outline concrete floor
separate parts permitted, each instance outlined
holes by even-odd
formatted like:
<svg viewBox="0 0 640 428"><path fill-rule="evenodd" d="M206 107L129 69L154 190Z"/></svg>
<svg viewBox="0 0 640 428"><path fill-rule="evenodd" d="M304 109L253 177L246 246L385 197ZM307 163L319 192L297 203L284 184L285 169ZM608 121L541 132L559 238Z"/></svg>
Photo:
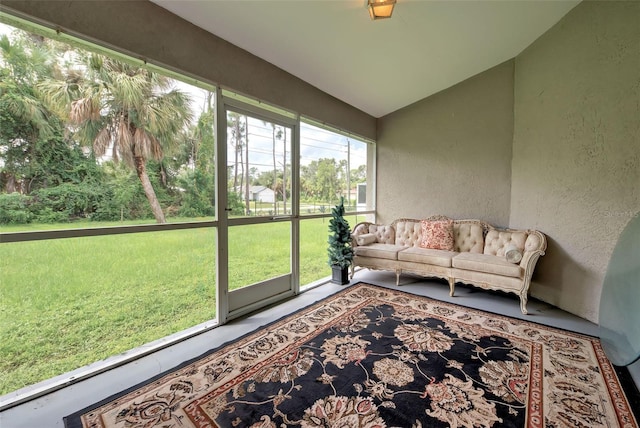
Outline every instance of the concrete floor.
<svg viewBox="0 0 640 428"><path fill-rule="evenodd" d="M346 287L328 283L303 292L298 296L275 306L210 330L159 351L35 399L0 412L0 428L36 428L63 427L63 417L150 378L199 355L280 318L300 308L315 302ZM449 297L447 282L427 280L410 275L402 275L400 290L458 304L594 336L598 336L598 326L545 303L533 299L527 304L529 315L521 314L517 297L500 293L488 292L458 284L455 297ZM396 289L394 273L363 270L356 273L353 283L360 281ZM636 363L629 368L636 384L640 386L640 363Z"/></svg>

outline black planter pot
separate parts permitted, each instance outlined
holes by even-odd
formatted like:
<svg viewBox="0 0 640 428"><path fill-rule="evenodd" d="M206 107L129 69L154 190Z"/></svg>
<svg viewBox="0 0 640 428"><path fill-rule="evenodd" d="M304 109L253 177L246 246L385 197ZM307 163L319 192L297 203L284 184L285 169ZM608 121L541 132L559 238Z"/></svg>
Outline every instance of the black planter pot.
<svg viewBox="0 0 640 428"><path fill-rule="evenodd" d="M343 268L339 266L332 266L332 278L331 282L336 284L343 285L344 285L349 283L348 274L348 268Z"/></svg>

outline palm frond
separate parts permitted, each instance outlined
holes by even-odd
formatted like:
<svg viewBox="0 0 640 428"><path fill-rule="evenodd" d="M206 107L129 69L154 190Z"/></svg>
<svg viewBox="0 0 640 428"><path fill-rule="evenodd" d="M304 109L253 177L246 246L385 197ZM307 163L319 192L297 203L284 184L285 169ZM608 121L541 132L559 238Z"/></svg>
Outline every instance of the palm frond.
<svg viewBox="0 0 640 428"><path fill-rule="evenodd" d="M115 59L94 54L78 54L76 59L81 62L73 66L69 65L63 70L64 82L56 82L52 79L42 85L41 89L49 104L56 107L57 111L64 112L64 117L69 118L69 130L79 141L91 146L96 156L103 156L111 147L114 161L120 159L133 166L134 157L159 160L178 143L179 135L187 129L191 120L190 98L183 92L171 89L174 84L172 79Z"/></svg>
<svg viewBox="0 0 640 428"><path fill-rule="evenodd" d="M139 157L143 157L144 159L148 159L150 154L150 148L149 146L150 142L146 133L143 128L137 128L133 136L133 152L134 156Z"/></svg>
<svg viewBox="0 0 640 428"><path fill-rule="evenodd" d="M160 94L166 93L173 89L175 84L174 80L166 76L153 72L149 72L148 77L149 81L154 89Z"/></svg>
<svg viewBox="0 0 640 428"><path fill-rule="evenodd" d="M71 102L71 105L69 114L69 118L72 123L77 125L95 118L95 113L94 104L91 98L81 98Z"/></svg>
<svg viewBox="0 0 640 428"><path fill-rule="evenodd" d="M112 135L110 127L106 126L101 129L94 140L93 145L94 152L96 156L103 156L106 152L112 143Z"/></svg>
<svg viewBox="0 0 640 428"><path fill-rule="evenodd" d="M103 69L103 65L105 57L102 56L102 55L90 53L88 57L84 58L84 62L88 65L89 70L91 70L95 72L98 72Z"/></svg>
<svg viewBox="0 0 640 428"><path fill-rule="evenodd" d="M119 150L118 152L122 160L130 167L134 168L135 166L134 158L134 154L132 150L128 150L124 151L123 150Z"/></svg>
<svg viewBox="0 0 640 428"><path fill-rule="evenodd" d="M150 95L150 91L148 82L143 74L139 73L132 76L122 73L118 73L112 76L112 84L109 88L115 100L121 105L124 110L140 110Z"/></svg>
<svg viewBox="0 0 640 428"><path fill-rule="evenodd" d="M191 100L187 95L180 91L175 90L151 99L147 109L147 114L149 126L149 130L155 135L168 137L176 134L188 126L192 119L190 106Z"/></svg>
<svg viewBox="0 0 640 428"><path fill-rule="evenodd" d="M53 129L49 122L49 112L44 108L39 100L31 95L26 93L15 92L7 93L3 92L1 97L3 106L14 116L29 124L35 133L44 138L50 138L53 134Z"/></svg>
<svg viewBox="0 0 640 428"><path fill-rule="evenodd" d="M114 163L118 163L121 159L121 156L119 151L118 150L118 146L115 144L113 144L112 147L112 159ZM131 162L130 162L127 164L131 164Z"/></svg>
<svg viewBox="0 0 640 428"><path fill-rule="evenodd" d="M39 93L45 104L49 109L63 118L69 118L68 106L77 96L75 89L65 81L54 79L48 79L38 83L35 87L36 91Z"/></svg>
<svg viewBox="0 0 640 428"><path fill-rule="evenodd" d="M150 141L150 155L153 160L159 161L163 159L164 155L163 147L159 140L152 134L148 134L148 138Z"/></svg>
<svg viewBox="0 0 640 428"><path fill-rule="evenodd" d="M129 153L134 151L133 143L134 143L131 132L129 128L129 124L123 114L117 122L115 136L114 134L115 143L118 147L118 149L122 154Z"/></svg>
<svg viewBox="0 0 640 428"><path fill-rule="evenodd" d="M102 156L104 153L95 152L94 143L98 135L104 127L108 126L108 124L104 119L100 118L99 120L83 122L81 126L75 126L70 128L74 139L84 146L90 147L93 149L96 156Z"/></svg>

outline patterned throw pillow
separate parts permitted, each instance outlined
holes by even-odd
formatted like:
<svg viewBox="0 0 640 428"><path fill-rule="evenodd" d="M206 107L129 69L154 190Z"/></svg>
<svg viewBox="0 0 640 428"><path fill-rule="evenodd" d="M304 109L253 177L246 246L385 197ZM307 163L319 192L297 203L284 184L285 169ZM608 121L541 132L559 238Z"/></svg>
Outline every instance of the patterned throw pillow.
<svg viewBox="0 0 640 428"><path fill-rule="evenodd" d="M433 221L421 220L421 240L419 245L421 248L434 249L453 251L454 247L453 222L452 220L441 220Z"/></svg>

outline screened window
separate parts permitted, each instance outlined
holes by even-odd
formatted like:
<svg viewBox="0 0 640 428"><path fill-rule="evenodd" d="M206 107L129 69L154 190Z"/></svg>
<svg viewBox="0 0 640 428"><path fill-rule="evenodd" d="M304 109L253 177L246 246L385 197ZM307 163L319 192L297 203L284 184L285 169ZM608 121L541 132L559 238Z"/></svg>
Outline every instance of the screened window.
<svg viewBox="0 0 640 428"><path fill-rule="evenodd" d="M374 210L373 197L367 198L368 194L373 196L372 163L374 148L373 143L342 133L304 119L301 123L300 161L300 215L306 215L330 212L330 208L339 202L343 198L347 212L362 212Z"/></svg>
<svg viewBox="0 0 640 428"><path fill-rule="evenodd" d="M216 321L215 137L215 89L130 58L68 37L61 41L53 31L15 19L16 23L31 32L0 23L0 306L0 354L0 395L173 335L179 336L192 327Z"/></svg>

